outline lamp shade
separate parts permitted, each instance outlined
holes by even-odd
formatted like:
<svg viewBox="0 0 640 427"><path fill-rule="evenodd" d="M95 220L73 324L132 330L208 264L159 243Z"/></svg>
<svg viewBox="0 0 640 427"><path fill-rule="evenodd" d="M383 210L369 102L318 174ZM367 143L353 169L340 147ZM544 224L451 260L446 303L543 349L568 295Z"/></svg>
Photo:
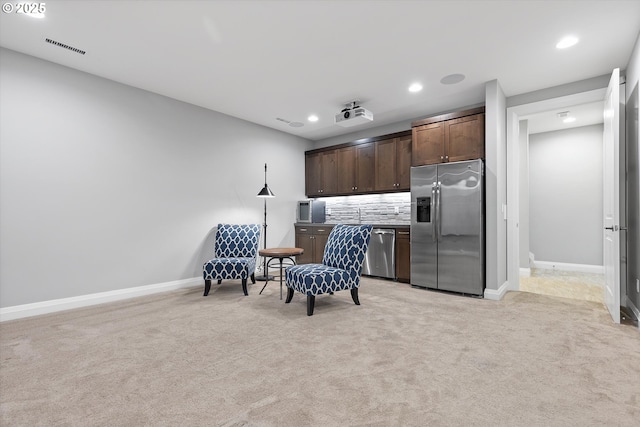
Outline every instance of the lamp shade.
<svg viewBox="0 0 640 427"><path fill-rule="evenodd" d="M265 181L264 186L261 191L257 194L257 197L264 198L271 198L275 197L275 195L270 189L267 184L267 165L265 162ZM266 205L265 208L266 210Z"/></svg>
<svg viewBox="0 0 640 427"><path fill-rule="evenodd" d="M266 183L265 185L262 189L257 195L257 197L266 198L271 198L275 197L275 195L270 189Z"/></svg>

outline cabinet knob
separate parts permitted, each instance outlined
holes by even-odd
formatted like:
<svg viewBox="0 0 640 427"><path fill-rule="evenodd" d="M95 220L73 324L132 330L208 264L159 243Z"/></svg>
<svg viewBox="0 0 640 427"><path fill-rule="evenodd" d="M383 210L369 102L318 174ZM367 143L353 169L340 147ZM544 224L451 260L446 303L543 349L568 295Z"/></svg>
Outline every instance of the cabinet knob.
<svg viewBox="0 0 640 427"><path fill-rule="evenodd" d="M440 156L442 161L443 159L444 161L444 156Z"/></svg>
<svg viewBox="0 0 640 427"><path fill-rule="evenodd" d="M448 161L449 157L448 155L444 157L446 158L444 159L447 159Z"/></svg>
<svg viewBox="0 0 640 427"><path fill-rule="evenodd" d="M359 188L356 186L355 189L356 190Z"/></svg>

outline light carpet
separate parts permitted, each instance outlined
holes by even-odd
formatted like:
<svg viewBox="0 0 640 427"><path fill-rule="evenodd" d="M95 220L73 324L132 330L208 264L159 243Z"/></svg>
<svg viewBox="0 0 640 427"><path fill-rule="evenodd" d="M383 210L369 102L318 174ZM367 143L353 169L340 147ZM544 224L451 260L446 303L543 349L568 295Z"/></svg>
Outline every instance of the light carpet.
<svg viewBox="0 0 640 427"><path fill-rule="evenodd" d="M412 288L407 284L363 278L359 306L354 305L348 291L317 297L314 316L307 317L305 297L297 293L290 305L279 299L278 283L272 283L258 296L262 282L250 287L246 298L238 281L214 285L208 297L202 297L202 288L193 288L104 305L0 323L0 400L2 426L441 426L636 426L640 417L640 332L635 327L613 324L602 304L520 292L508 292L502 301L484 300Z"/></svg>

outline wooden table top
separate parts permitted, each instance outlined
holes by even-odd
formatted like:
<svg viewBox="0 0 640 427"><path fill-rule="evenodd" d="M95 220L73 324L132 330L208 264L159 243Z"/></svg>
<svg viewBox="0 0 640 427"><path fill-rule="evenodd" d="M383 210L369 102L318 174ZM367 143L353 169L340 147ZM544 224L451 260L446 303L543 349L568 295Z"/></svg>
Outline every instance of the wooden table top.
<svg viewBox="0 0 640 427"><path fill-rule="evenodd" d="M259 255L269 257L284 257L300 255L304 253L304 249L300 248L268 248L259 250Z"/></svg>

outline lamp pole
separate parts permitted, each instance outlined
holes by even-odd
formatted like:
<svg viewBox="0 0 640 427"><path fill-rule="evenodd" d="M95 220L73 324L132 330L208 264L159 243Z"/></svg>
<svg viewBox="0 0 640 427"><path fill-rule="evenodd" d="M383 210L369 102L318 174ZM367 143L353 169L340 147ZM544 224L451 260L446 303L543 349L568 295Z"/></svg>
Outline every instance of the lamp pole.
<svg viewBox="0 0 640 427"><path fill-rule="evenodd" d="M267 165L265 162L265 182L264 186L257 196L264 199L264 221L263 225L264 231L264 240L263 249L266 249L267 241L267 198L272 198L276 196L270 189L267 184ZM265 281L272 280L275 278L269 275L267 269L267 262L266 257L263 257L263 275L255 278L256 280Z"/></svg>

